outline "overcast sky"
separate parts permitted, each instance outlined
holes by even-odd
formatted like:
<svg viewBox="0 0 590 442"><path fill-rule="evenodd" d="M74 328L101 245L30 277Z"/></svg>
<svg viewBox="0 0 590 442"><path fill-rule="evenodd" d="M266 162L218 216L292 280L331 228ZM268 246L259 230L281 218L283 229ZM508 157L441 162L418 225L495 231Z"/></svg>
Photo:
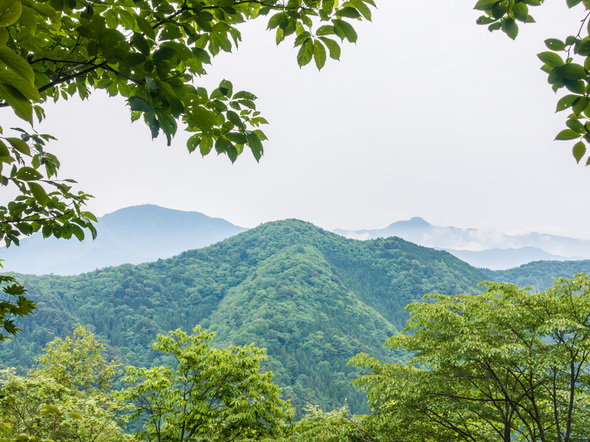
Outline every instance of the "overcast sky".
<svg viewBox="0 0 590 442"><path fill-rule="evenodd" d="M248 152L233 165L226 157L188 155L181 133L168 148L163 138L151 141L148 128L141 122L131 123L124 102L97 94L85 104L75 100L46 106L47 119L38 130L51 133L60 140L51 147L62 161L61 177L78 179L81 188L96 196L89 206L98 216L131 205L150 203L182 210L199 211L249 228L265 221L295 217L329 229L382 228L395 221L420 215L433 224L480 228L511 233L538 231L590 238L590 203L590 168L576 165L571 153L572 142L553 142L567 115L554 113L557 98L547 83L536 54L544 50L543 39L577 33L581 13L568 13L564 0L531 9L538 23L523 27L516 42L475 24L478 12L471 10L475 1L435 0L382 0L371 24L358 24L359 44L345 45L340 62L329 61L320 74L313 64L299 70L291 41L276 48L273 34L264 30L264 24L243 27L244 42L236 53L219 55L201 83L212 87L225 77L234 82L234 90L245 89L259 96L258 105L271 124L264 129L270 140L259 165Z"/></svg>

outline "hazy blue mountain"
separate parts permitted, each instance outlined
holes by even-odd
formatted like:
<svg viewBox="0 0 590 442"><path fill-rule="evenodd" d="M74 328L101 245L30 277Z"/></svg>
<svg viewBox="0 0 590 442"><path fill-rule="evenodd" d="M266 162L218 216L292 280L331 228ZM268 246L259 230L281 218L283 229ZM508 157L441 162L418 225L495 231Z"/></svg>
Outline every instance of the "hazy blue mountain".
<svg viewBox="0 0 590 442"><path fill-rule="evenodd" d="M246 230L219 218L212 218L198 212L190 212L168 209L153 205L142 205L122 209L99 218L97 227L98 235L97 239L80 242L74 239L68 240L60 240L53 238L44 239L38 234L22 240L20 247L0 248L0 258L6 260L4 266L6 271L34 274L52 274L71 275L86 272L105 267L127 263L136 264L174 256L186 250L207 246Z"/></svg>
<svg viewBox="0 0 590 442"><path fill-rule="evenodd" d="M517 267L535 261L565 261L573 259L548 253L541 249L536 247L521 247L523 248L500 249L496 248L480 251L458 250L446 249L449 253L470 264L475 267L496 270L503 270Z"/></svg>
<svg viewBox="0 0 590 442"><path fill-rule="evenodd" d="M536 260L577 260L590 258L590 240L579 239L540 233L533 233L522 235L507 235L502 233L468 228L446 227L432 225L420 217L415 217L409 220L396 222L383 229L365 230L346 230L338 229L333 232L343 236L362 240L397 236L411 242L427 247L447 250L474 266L487 268L506 269L528 262Z"/></svg>

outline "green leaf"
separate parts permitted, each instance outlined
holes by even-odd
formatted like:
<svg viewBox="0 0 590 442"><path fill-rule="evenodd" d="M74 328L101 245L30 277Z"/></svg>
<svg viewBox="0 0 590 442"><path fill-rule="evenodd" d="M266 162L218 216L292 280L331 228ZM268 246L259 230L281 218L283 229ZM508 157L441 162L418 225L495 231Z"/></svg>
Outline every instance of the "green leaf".
<svg viewBox="0 0 590 442"><path fill-rule="evenodd" d="M553 52L546 51L541 53L537 54L537 57L544 63L550 66L555 67L563 65L564 63L563 59L557 54Z"/></svg>
<svg viewBox="0 0 590 442"><path fill-rule="evenodd" d="M44 188L39 184L35 182L29 182L28 184L31 191L36 200L38 201L41 206L46 207L49 200L49 198Z"/></svg>
<svg viewBox="0 0 590 442"><path fill-rule="evenodd" d="M571 129L576 132L580 134L586 134L587 132L586 128L585 127L579 120L575 119L569 119L566 121L566 125Z"/></svg>
<svg viewBox="0 0 590 442"><path fill-rule="evenodd" d="M519 31L518 26L514 20L510 18L507 18L502 24L502 29L508 36L510 38L514 40L517 36Z"/></svg>
<svg viewBox="0 0 590 442"><path fill-rule="evenodd" d="M314 45L312 39L308 38L304 42L299 50L297 57L297 61L299 66L304 66L308 64L312 60L314 53Z"/></svg>
<svg viewBox="0 0 590 442"><path fill-rule="evenodd" d="M523 22L527 22L527 19L529 15L528 12L528 6L524 3L520 2L515 4L512 11L516 19Z"/></svg>
<svg viewBox="0 0 590 442"><path fill-rule="evenodd" d="M13 137L9 137L5 139L11 144L14 149L23 154L27 156L31 156L30 148L28 144L23 140L20 138Z"/></svg>
<svg viewBox="0 0 590 442"><path fill-rule="evenodd" d="M580 134L570 129L563 129L555 138L555 140L571 140L573 139L580 138Z"/></svg>
<svg viewBox="0 0 590 442"><path fill-rule="evenodd" d="M332 59L339 60L340 58L341 50L339 45L336 41L326 37L319 37L320 40L325 44L329 51L329 54Z"/></svg>
<svg viewBox="0 0 590 442"><path fill-rule="evenodd" d="M30 101L18 90L8 84L4 84L0 83L0 95L12 108L17 116L33 125L33 107Z"/></svg>
<svg viewBox="0 0 590 442"><path fill-rule="evenodd" d="M263 147L261 141L256 133L252 132L251 132L247 134L248 141L248 145L250 148L257 162L261 159L263 152Z"/></svg>
<svg viewBox="0 0 590 442"><path fill-rule="evenodd" d="M564 110L572 106L574 103L579 97L578 95L574 95L570 94L563 97L558 101L556 109L556 113Z"/></svg>
<svg viewBox="0 0 590 442"><path fill-rule="evenodd" d="M568 90L574 93L579 94L584 94L586 91L586 84L584 81L580 80L563 80L564 84Z"/></svg>
<svg viewBox="0 0 590 442"><path fill-rule="evenodd" d="M579 164L580 161L585 154L586 152L586 147L583 141L578 141L573 147L573 155L576 160L577 163Z"/></svg>
<svg viewBox="0 0 590 442"><path fill-rule="evenodd" d="M352 7L345 7L341 9L336 11L336 16L341 17L346 17L354 19L359 18L361 15L357 9Z"/></svg>
<svg viewBox="0 0 590 442"><path fill-rule="evenodd" d="M572 8L580 3L583 0L566 0L567 6L570 8Z"/></svg>
<svg viewBox="0 0 590 442"><path fill-rule="evenodd" d="M557 67L551 72L560 78L567 80L579 80L587 77L587 73L584 67L578 64L573 63L570 63Z"/></svg>
<svg viewBox="0 0 590 442"><path fill-rule="evenodd" d="M314 41L313 46L314 44L314 55L313 53L315 63L318 69L319 70L320 70L324 67L326 60L327 56L325 48L321 41L319 39Z"/></svg>
<svg viewBox="0 0 590 442"><path fill-rule="evenodd" d="M484 11L491 10L493 6L497 3L498 3L498 0L478 0L474 7L475 10L480 10Z"/></svg>
<svg viewBox="0 0 590 442"><path fill-rule="evenodd" d="M150 46L146 39L145 39L143 35L136 33L135 32L131 38L131 44L136 48L145 56L149 56L150 52Z"/></svg>
<svg viewBox="0 0 590 442"><path fill-rule="evenodd" d="M5 9L3 8L0 12L0 26L9 26L17 22L18 18L19 19L23 9L22 4L19 0L15 0L8 5Z"/></svg>
<svg viewBox="0 0 590 442"><path fill-rule="evenodd" d="M255 100L257 99L256 95L246 91L240 91L236 93L235 93L232 98L235 99L240 99Z"/></svg>
<svg viewBox="0 0 590 442"><path fill-rule="evenodd" d="M334 28L334 26L327 25L323 25L317 29L315 33L317 36L330 35L335 33Z"/></svg>
<svg viewBox="0 0 590 442"><path fill-rule="evenodd" d="M24 166L26 167L22 167L17 171L16 175L16 178L21 180L28 181L38 180L42 178L44 176L36 170L30 167Z"/></svg>
<svg viewBox="0 0 590 442"><path fill-rule="evenodd" d="M342 39L346 38L349 42L354 43L357 41L357 34L353 27L348 22L338 19L333 19L332 21L334 25L334 29L336 34Z"/></svg>
<svg viewBox="0 0 590 442"><path fill-rule="evenodd" d="M556 51L561 51L565 50L565 43L560 40L556 39L548 39L544 41L545 45L551 50Z"/></svg>

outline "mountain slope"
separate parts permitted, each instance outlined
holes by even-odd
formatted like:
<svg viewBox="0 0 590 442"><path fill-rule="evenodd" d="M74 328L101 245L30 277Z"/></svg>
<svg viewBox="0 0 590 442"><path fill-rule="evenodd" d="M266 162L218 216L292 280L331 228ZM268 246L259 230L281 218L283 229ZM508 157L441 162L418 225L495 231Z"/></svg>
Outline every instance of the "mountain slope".
<svg viewBox="0 0 590 442"><path fill-rule="evenodd" d="M98 235L97 239L80 242L73 239L68 241L51 238L44 239L38 234L22 240L20 247L12 247L8 249L0 249L0 258L5 260L5 270L23 273L40 274L54 273L64 275L71 275L94 270L100 268L128 263L137 264L170 257L190 249L204 247L246 230L219 218L212 218L198 212L186 212L164 208L153 205L142 205L119 210L99 218L97 227Z"/></svg>
<svg viewBox="0 0 590 442"><path fill-rule="evenodd" d="M565 277L570 278L579 273L585 273L590 274L590 260L583 260L581 261L542 261L529 263L512 269L495 271L485 269L481 269L491 280L514 283L521 287L530 286L534 287L538 291L542 291L553 285L554 278Z"/></svg>
<svg viewBox="0 0 590 442"><path fill-rule="evenodd" d="M400 359L404 355L383 351L384 339L403 326L407 317L404 306L430 292L456 293L476 291L475 285L486 277L481 272L447 253L414 245L398 238L370 241L349 240L300 221L288 220L265 224L203 249L187 251L173 258L136 266L124 265L75 276L23 276L18 278L30 289L30 295L39 305L37 313L20 324L24 331L15 340L0 347L0 360L7 365L29 366L44 344L56 336L63 336L78 322L89 327L108 343L110 353L136 365L161 364L162 358L147 347L157 333L177 328L189 330L198 324L218 333L220 344L254 344L268 348L269 363L285 393L299 409L308 401L330 408L348 399L352 410L361 411L362 400L349 384L355 375L345 362L362 350L386 360Z"/></svg>

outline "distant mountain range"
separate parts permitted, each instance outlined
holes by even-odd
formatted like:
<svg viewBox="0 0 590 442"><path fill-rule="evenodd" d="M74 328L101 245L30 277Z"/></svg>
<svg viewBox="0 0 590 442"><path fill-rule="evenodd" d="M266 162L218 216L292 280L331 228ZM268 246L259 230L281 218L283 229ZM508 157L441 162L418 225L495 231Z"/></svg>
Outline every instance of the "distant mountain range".
<svg viewBox="0 0 590 442"><path fill-rule="evenodd" d="M348 230L336 229L335 233L351 238L363 240L396 236L423 246L446 250L463 260L477 267L493 269L507 269L537 260L577 260L590 258L590 240L586 240L539 233L531 233L524 235L508 235L501 233L468 228L434 226L418 216L409 220L396 222L383 229L365 230Z"/></svg>
<svg viewBox="0 0 590 442"><path fill-rule="evenodd" d="M49 274L72 275L126 263L136 264L168 258L187 250L201 248L247 230L220 218L212 218L198 212L187 212L163 208L151 204L125 208L99 218L97 240L80 242L74 240L42 239L40 234L21 240L21 246L0 250L0 259L5 259L5 270L33 274ZM396 236L422 246L445 250L476 267L494 270L504 270L535 261L558 260L577 260L590 258L590 241L538 233L511 236L500 233L474 229L434 226L421 218L416 217L406 221L398 221L383 229L350 231L338 229L334 232L348 238L364 240Z"/></svg>
<svg viewBox="0 0 590 442"><path fill-rule="evenodd" d="M218 218L212 218L198 212L190 212L168 209L153 205L142 205L122 209L99 218L97 227L98 235L97 239L80 242L74 239L62 240L51 238L44 239L38 234L22 240L20 247L0 248L0 259L5 259L4 270L22 273L73 275L101 268L128 263L137 264L171 257L187 250L201 248L220 241L247 229Z"/></svg>

